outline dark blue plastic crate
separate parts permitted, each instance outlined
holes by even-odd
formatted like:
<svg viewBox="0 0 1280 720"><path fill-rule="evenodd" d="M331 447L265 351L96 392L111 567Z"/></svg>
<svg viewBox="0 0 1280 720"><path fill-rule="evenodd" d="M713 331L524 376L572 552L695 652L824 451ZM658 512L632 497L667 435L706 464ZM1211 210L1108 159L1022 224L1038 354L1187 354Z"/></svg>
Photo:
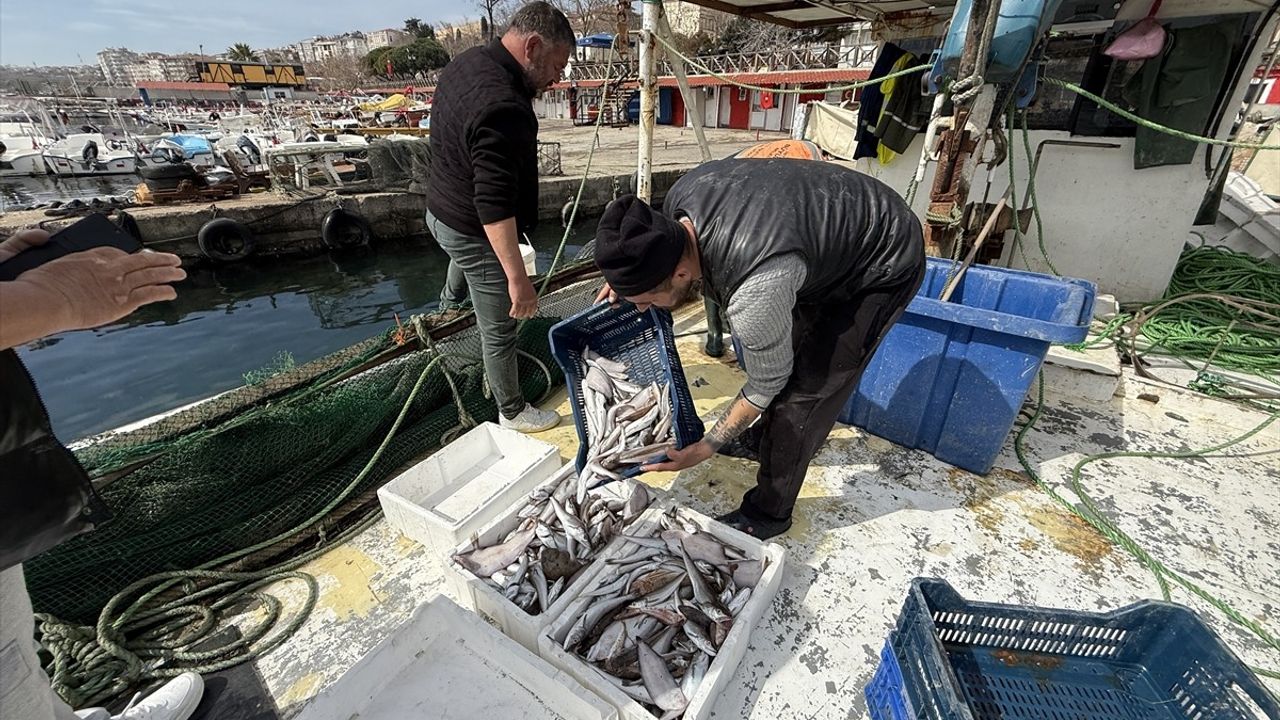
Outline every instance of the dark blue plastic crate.
<svg viewBox="0 0 1280 720"><path fill-rule="evenodd" d="M1087 281L984 266L970 266L949 303L938 300L954 265L949 261L929 258L925 280L904 314L884 338L839 419L906 447L926 450L943 461L982 475L989 471L1017 417L1017 413L1052 343L1073 343L1085 339L1092 316L1096 287Z"/></svg>
<svg viewBox="0 0 1280 720"><path fill-rule="evenodd" d="M673 417L673 433L678 449L701 440L705 431L692 400L676 348L672 317L669 312L654 307L642 312L633 305L625 303L615 309L605 304L594 306L553 326L549 333L551 351L565 375L579 442L576 464L580 473L586 463L589 444L599 439L589 437L584 415L582 384L587 368L582 356L584 348L589 346L596 353L627 364L631 381L642 386L656 381L661 386L669 385ZM629 477L640 473L638 466L623 474Z"/></svg>
<svg viewBox="0 0 1280 720"><path fill-rule="evenodd" d="M942 580L916 579L891 637L893 652L881 665L897 663L886 675L900 674L908 720L1255 720L1260 717L1280 720L1280 705L1246 667L1190 609L1171 603L1147 600L1106 614L966 601Z"/></svg>

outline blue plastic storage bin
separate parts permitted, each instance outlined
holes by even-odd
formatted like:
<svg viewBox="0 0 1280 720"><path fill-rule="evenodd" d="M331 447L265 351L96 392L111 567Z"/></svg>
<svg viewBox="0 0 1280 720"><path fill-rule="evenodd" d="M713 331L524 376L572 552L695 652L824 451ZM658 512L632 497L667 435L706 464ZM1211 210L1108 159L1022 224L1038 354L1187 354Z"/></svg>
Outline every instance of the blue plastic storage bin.
<svg viewBox="0 0 1280 720"><path fill-rule="evenodd" d="M927 450L939 459L978 474L988 473L1015 421L1019 409L1052 343L1073 343L1085 339L1092 316L1095 286L1086 281L985 266L970 266L949 303L938 300L952 267L951 261L929 258L926 277L904 315L885 337L839 419L906 447Z"/></svg>
<svg viewBox="0 0 1280 720"><path fill-rule="evenodd" d="M678 449L701 440L705 431L692 400L676 348L672 317L669 312L654 307L642 312L628 302L615 309L606 304L596 305L553 326L549 332L550 350L565 375L579 443L576 465L579 472L585 467L590 439L585 419L582 384L587 368L582 356L584 348L589 346L594 352L626 364L632 381L643 386L656 381L660 386L669 385L673 416L673 431ZM640 473L638 466L622 475L633 476Z"/></svg>
<svg viewBox="0 0 1280 720"><path fill-rule="evenodd" d="M1023 61L1051 24L1062 0L1003 0L999 6L999 13L988 56L988 64L983 76L987 82L1008 82L1016 79L1023 67ZM936 78L949 77L957 80L958 67L966 39L972 2L968 0L959 0L955 6L950 27L944 39L938 60L931 74Z"/></svg>
<svg viewBox="0 0 1280 720"><path fill-rule="evenodd" d="M1280 705L1248 669L1192 611L1177 604L1148 600L1105 614L965 601L945 581L921 578L914 581L876 677L900 678L902 691L885 715L880 703L870 707L873 720L904 717L892 714L896 707L910 720L1042 720L1049 717L1081 720L1254 720L1259 717L1280 719Z"/></svg>

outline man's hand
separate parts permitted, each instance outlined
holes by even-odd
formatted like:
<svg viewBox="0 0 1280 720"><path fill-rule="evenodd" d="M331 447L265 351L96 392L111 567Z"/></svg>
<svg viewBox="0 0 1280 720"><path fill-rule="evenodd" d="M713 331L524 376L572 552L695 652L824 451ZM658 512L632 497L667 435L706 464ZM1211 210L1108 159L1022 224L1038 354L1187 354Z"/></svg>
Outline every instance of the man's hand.
<svg viewBox="0 0 1280 720"><path fill-rule="evenodd" d="M509 280L508 285L508 291L512 305L509 316L516 319L525 319L532 318L536 313L538 306L538 297L532 281L527 275L521 274L520 278Z"/></svg>
<svg viewBox="0 0 1280 720"><path fill-rule="evenodd" d="M0 262L4 262L21 253L31 248L44 245L51 235L46 231L41 229L25 229L17 232L0 243Z"/></svg>
<svg viewBox="0 0 1280 720"><path fill-rule="evenodd" d="M672 450L667 453L668 461L663 463L644 465L641 471L648 472L675 472L692 467L706 460L715 454L715 450L707 441L703 440L679 450Z"/></svg>
<svg viewBox="0 0 1280 720"><path fill-rule="evenodd" d="M606 282L602 287L595 299L595 303L598 304L607 300L611 306L618 306L620 299L616 292Z"/></svg>
<svg viewBox="0 0 1280 720"><path fill-rule="evenodd" d="M41 293L55 303L49 310L59 314L57 325L62 330L86 329L106 324L127 316L142 305L176 299L176 291L168 284L184 279L187 273L180 267L181 259L169 253L143 252L128 254L116 248L100 247L91 250L69 254L23 273L14 281Z"/></svg>

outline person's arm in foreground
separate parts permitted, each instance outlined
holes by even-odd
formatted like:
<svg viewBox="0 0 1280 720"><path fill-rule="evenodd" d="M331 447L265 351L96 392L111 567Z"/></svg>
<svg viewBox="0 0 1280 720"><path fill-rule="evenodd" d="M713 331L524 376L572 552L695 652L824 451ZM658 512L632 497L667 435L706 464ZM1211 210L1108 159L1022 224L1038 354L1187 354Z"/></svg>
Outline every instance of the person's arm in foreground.
<svg viewBox="0 0 1280 720"><path fill-rule="evenodd" d="M143 251L130 255L116 248L102 247L64 256L24 273L14 280L0 283L0 349L9 349L58 332L96 327L120 319L145 304L174 299L177 293L169 284L187 277L176 255ZM32 247L44 244L50 236L43 230L25 230L0 243L0 262Z"/></svg>

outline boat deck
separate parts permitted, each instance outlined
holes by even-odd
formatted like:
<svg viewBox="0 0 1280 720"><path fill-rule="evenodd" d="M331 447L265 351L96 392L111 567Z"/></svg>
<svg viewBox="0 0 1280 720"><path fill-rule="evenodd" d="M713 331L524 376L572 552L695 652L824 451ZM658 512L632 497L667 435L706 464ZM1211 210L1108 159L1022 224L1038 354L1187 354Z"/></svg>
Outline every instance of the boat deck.
<svg viewBox="0 0 1280 720"><path fill-rule="evenodd" d="M968 599L1103 611L1160 595L1159 583L1138 561L1061 507L1027 477L1015 456L1011 436L992 472L983 478L843 426L834 433L809 470L791 531L779 540L789 554L783 584L728 689L716 702L714 718L865 718L863 692L913 577L943 577ZM1274 426L1220 456L1206 459L1121 459L1090 465L1083 481L1102 508L1148 551L1276 634L1280 631L1280 429ZM317 576L322 594L312 617L286 644L224 682L210 682L204 717L290 718L435 593L446 592L440 561L382 522L302 569ZM1072 466L1086 455L1114 450L1183 450L1211 446L1243 434L1266 419L1263 413L1125 376L1119 395L1102 404L1048 390L1043 415L1026 442L1031 462L1050 484L1070 496L1067 480ZM734 508L742 492L754 483L754 464L719 457L684 473L643 477L682 503L711 516ZM709 418L735 396L744 377L732 362L711 360L699 352L698 312L681 317L681 354L700 413ZM1280 670L1280 653L1186 592L1175 591L1174 599L1198 610L1244 661L1254 666ZM265 699L229 715L233 684L257 680ZM564 459L577 452L571 421L540 437L560 445ZM547 403L569 413L563 390ZM1279 695L1280 681L1264 680Z"/></svg>

